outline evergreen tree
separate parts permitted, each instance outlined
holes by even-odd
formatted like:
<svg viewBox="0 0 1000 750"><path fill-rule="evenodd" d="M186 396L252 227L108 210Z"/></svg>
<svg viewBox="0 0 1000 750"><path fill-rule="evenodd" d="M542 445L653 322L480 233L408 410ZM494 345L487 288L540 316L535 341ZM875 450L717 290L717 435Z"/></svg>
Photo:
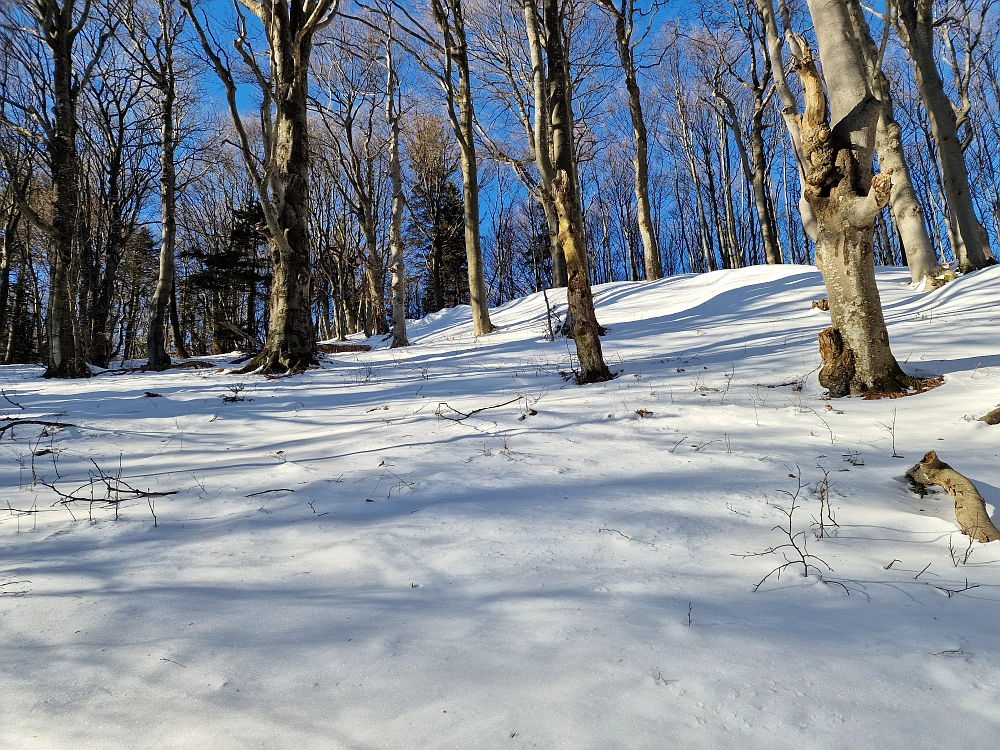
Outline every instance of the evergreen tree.
<svg viewBox="0 0 1000 750"><path fill-rule="evenodd" d="M462 195L455 182L446 176L444 180L419 180L414 186L410 199L411 217L408 228L409 245L414 249L421 268L421 311L425 314L461 304L468 304L469 298L468 275L464 236L464 212Z"/></svg>

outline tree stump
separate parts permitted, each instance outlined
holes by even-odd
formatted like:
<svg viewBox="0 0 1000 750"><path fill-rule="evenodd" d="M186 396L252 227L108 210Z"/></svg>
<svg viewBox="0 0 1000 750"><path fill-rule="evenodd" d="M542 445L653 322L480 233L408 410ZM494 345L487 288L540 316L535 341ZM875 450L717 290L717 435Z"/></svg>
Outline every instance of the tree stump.
<svg viewBox="0 0 1000 750"><path fill-rule="evenodd" d="M1000 540L1000 533L991 520L982 497L971 481L938 458L935 451L929 451L919 463L909 469L906 474L913 481L923 485L937 485L946 490L953 498L955 505L956 520L964 534L983 543Z"/></svg>

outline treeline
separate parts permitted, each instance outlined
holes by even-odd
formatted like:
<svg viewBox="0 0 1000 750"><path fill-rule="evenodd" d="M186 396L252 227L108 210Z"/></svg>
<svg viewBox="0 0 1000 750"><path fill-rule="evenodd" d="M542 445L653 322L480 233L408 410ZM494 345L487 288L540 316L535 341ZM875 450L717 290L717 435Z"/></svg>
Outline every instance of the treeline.
<svg viewBox="0 0 1000 750"><path fill-rule="evenodd" d="M392 333L398 346L406 343L405 320L471 302L477 334L491 331L488 308L547 287L582 288L565 331L586 323L590 284L774 263L811 263L816 239L800 212L807 178L789 104L803 98L804 49L817 44L812 21L825 4L850 14L871 74L869 97L880 102L875 165L893 175L890 208L875 217L871 251L878 265L911 265L914 281L941 276L945 263L970 271L988 263L1000 236L1000 20L993 0L895 0L871 11L853 2L732 0L665 5L627 0L404 0L199 3L188 0L4 0L0 5L0 362L44 362L52 376L80 376L117 358L144 359L158 368L179 357L251 347L263 354L250 364L278 371L307 367L317 339ZM567 258L566 232L576 237Z"/></svg>

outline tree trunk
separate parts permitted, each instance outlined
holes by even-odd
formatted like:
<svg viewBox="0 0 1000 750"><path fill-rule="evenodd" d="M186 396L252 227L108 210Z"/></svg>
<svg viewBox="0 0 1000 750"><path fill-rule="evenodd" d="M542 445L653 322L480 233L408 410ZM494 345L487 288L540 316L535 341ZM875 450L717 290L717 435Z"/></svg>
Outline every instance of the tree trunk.
<svg viewBox="0 0 1000 750"><path fill-rule="evenodd" d="M879 52L872 38L864 15L860 13L860 8L854 8L854 20L857 35L861 38L865 60L880 106L876 135L876 149L880 171L890 174L893 179L889 207L900 237L911 274L911 280L915 283L938 276L943 270L938 262L925 224L923 211L912 185L908 166L903 150L901 129L895 119L891 88L879 65Z"/></svg>
<svg viewBox="0 0 1000 750"><path fill-rule="evenodd" d="M891 352L874 276L873 236L876 218L888 202L891 186L889 175L884 173L873 178L871 168L879 106L868 85L869 78L851 16L857 0L809 0L830 98L830 113L828 117L826 95L814 60L804 38L797 37L800 54L795 67L803 83L806 110L800 122L804 162L806 166L804 195L817 221L816 262L823 275L828 294L833 330L826 336L833 340L836 357L826 360L819 379L835 398L850 393L903 391L914 383L902 372Z"/></svg>
<svg viewBox="0 0 1000 750"><path fill-rule="evenodd" d="M943 82L937 69L934 51L934 33L933 4L931 0L895 0L899 12L896 21L897 30L913 63L917 87L928 116L936 145L952 226L955 255L959 262L959 271L966 272L977 270L990 264L992 260L982 242L981 227L974 208L968 174L957 130L955 111L945 91Z"/></svg>
<svg viewBox="0 0 1000 750"><path fill-rule="evenodd" d="M309 150L307 104L309 63L313 37L319 27L329 24L336 12L336 0L276 2L272 0L242 3L260 19L270 48L270 70L266 76L256 66L256 59L246 46L246 36L237 39L236 48L245 63L255 70L257 81L265 81L264 100L273 104L273 121L264 116L265 163L262 171L253 152L236 101L237 87L230 68L219 56L190 0L179 0L196 29L203 48L224 85L228 103L248 173L253 179L265 218L273 271L270 298L269 326L264 350L246 365L241 372L285 373L300 372L315 364L316 338L311 309L312 280L309 235Z"/></svg>
<svg viewBox="0 0 1000 750"><path fill-rule="evenodd" d="M176 215L175 211L176 183L174 152L174 132L173 111L174 97L172 63L171 70L165 72L171 80L161 92L161 143L160 164L161 244L159 256L159 268L157 284L151 301L147 335L148 368L163 369L170 366L171 360L166 350L165 333L165 321L173 292L175 271ZM161 29L166 30L166 25L161 19Z"/></svg>
<svg viewBox="0 0 1000 750"><path fill-rule="evenodd" d="M180 325L177 300L177 287L176 276L171 286L169 305L170 322L175 350L179 358L184 359L191 358L184 342L184 335Z"/></svg>
<svg viewBox="0 0 1000 750"><path fill-rule="evenodd" d="M583 218L575 175L575 155L568 90L570 83L562 45L562 10L559 0L544 0L549 76L551 82L549 98L551 105L551 134L554 174L552 186L553 196L559 219L559 242L566 260L568 319L571 335L575 342L580 369L577 381L581 384L606 381L613 377L604 362L588 273L586 249L583 230Z"/></svg>
<svg viewBox="0 0 1000 750"><path fill-rule="evenodd" d="M159 7L160 42L162 47L162 69L151 71L160 94L160 167L161 242L157 283L150 305L147 335L148 368L162 369L170 366L171 360L166 350L165 323L171 303L174 299L176 228L176 181L174 120L175 82L173 63L173 43L171 19L165 4L161 0ZM183 347L175 332L175 344L180 352Z"/></svg>
<svg viewBox="0 0 1000 750"><path fill-rule="evenodd" d="M891 174L892 182L889 206L903 246L912 281L916 283L926 278L932 279L942 273L943 269L937 261L936 255L928 233L923 211L912 185L908 167L903 152L900 126L894 120L890 105L888 113L884 104L879 118L876 140L879 167L881 171Z"/></svg>
<svg viewBox="0 0 1000 750"><path fill-rule="evenodd" d="M17 241L17 235L18 225L21 217L15 206L11 204L4 228L4 235L0 249L0 337L6 333L9 320L7 315L9 294L11 264Z"/></svg>
<svg viewBox="0 0 1000 750"><path fill-rule="evenodd" d="M543 46L537 10L537 0L522 0L522 4L532 65L532 87L534 111L534 140L532 146L540 182L540 199L549 232L552 267L552 286L557 288L567 286L566 260L559 239L559 221L552 193L553 168L552 161L552 145L550 133L551 108L546 78L546 66L543 56Z"/></svg>
<svg viewBox="0 0 1000 750"><path fill-rule="evenodd" d="M53 100L55 131L47 145L48 157L52 173L52 230L50 234L51 254L47 330L49 347L48 362L44 378L66 378L89 377L91 373L84 359L74 325L73 302L70 269L73 262L74 243L80 208L79 185L81 170L76 146L77 126L76 112L77 90L74 81L72 46L76 34L71 34L72 14L72 0L68 0L69 12L60 9L45 23L51 23L54 33L45 32L45 37L53 57Z"/></svg>
<svg viewBox="0 0 1000 750"><path fill-rule="evenodd" d="M386 42L387 94L387 116L390 126L389 159L389 173L391 185L392 201L389 234L392 278L391 283L391 308L393 343L394 348L409 346L406 325L405 292L406 274L402 228L404 205L402 174L399 151L400 129L400 113L396 107L396 94L398 87L398 80L392 54L392 40L391 35Z"/></svg>
<svg viewBox="0 0 1000 750"><path fill-rule="evenodd" d="M750 178L754 204L764 248L766 264L781 264L783 260L777 237L777 230L773 204L768 188L767 163L764 136L764 119L766 108L761 93L755 90L755 99L750 136L752 167Z"/></svg>
<svg viewBox="0 0 1000 750"><path fill-rule="evenodd" d="M643 248L646 279L651 281L663 278L662 266L656 234L653 224L649 192L648 163L648 137L643 112L632 43L633 18L635 13L634 0L624 0L620 8L615 6L612 0L600 0L601 5L614 21L616 47L624 76L631 122L633 129L635 152L633 160L635 175L634 187L637 204L637 217Z"/></svg>
<svg viewBox="0 0 1000 750"><path fill-rule="evenodd" d="M458 75L457 118L451 101L449 111L460 148L465 218L465 243L474 333L477 336L491 333L493 329L489 314L484 268L481 248L478 175L478 164L475 143L475 116L464 15L461 0L446 0L451 13L450 24L445 9L438 0L434 0L431 7L436 22L445 40L446 57L455 67Z"/></svg>

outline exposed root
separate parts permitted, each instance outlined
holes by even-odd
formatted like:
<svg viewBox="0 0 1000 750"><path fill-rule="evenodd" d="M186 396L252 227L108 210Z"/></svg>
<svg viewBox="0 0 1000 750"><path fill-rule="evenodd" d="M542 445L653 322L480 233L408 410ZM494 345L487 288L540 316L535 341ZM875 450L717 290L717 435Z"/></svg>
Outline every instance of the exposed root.
<svg viewBox="0 0 1000 750"><path fill-rule="evenodd" d="M318 367L318 362L313 354L291 358L281 352L264 350L239 369L234 371L234 374L251 374L268 375L299 374L313 367Z"/></svg>
<svg viewBox="0 0 1000 750"><path fill-rule="evenodd" d="M944 384L944 377L940 376L936 378L908 378L911 382L911 386L905 390L901 391L897 390L872 390L861 395L865 400L873 400L885 398L893 399L920 394L938 387Z"/></svg>

